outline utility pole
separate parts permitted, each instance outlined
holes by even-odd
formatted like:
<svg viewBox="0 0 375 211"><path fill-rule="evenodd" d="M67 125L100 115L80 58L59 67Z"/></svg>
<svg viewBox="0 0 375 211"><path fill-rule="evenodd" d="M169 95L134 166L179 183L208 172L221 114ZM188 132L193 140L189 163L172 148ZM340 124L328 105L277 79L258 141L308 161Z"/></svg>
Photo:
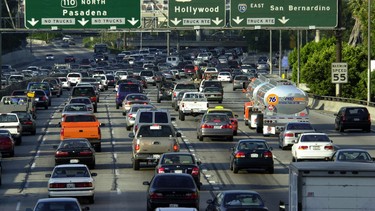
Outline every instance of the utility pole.
<svg viewBox="0 0 375 211"><path fill-rule="evenodd" d="M335 31L336 41L336 62L341 62L342 60L342 33L341 28L342 24L341 11L341 6L342 0L339 0L338 3L338 30ZM338 83L336 85L336 97L340 97L341 95L341 85L342 84Z"/></svg>

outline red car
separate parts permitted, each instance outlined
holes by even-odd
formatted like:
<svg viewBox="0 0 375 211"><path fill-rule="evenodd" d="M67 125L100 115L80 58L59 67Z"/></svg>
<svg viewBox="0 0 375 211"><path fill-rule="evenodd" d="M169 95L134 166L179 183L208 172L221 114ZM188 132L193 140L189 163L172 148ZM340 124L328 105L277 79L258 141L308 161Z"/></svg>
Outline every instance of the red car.
<svg viewBox="0 0 375 211"><path fill-rule="evenodd" d="M184 71L186 75L194 75L196 71L195 68L195 66L191 64L187 64L186 66L185 64Z"/></svg>
<svg viewBox="0 0 375 211"><path fill-rule="evenodd" d="M12 137L12 136L8 130L0 130L0 151L4 156L4 154L8 154L11 157L15 156L14 155L15 142L14 141Z"/></svg>
<svg viewBox="0 0 375 211"><path fill-rule="evenodd" d="M75 57L71 55L69 55L65 57L65 63L75 63L76 61Z"/></svg>

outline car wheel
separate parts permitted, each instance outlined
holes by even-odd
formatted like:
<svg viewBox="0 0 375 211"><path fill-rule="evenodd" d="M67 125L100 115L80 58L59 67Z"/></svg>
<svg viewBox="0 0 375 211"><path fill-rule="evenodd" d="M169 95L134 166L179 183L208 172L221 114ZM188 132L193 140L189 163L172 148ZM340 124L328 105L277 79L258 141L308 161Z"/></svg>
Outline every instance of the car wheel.
<svg viewBox="0 0 375 211"><path fill-rule="evenodd" d="M239 169L237 165L233 162L232 167L233 169L233 173L236 174L238 173Z"/></svg>
<svg viewBox="0 0 375 211"><path fill-rule="evenodd" d="M228 138L227 136L227 140L231 142L233 141L233 136L229 136Z"/></svg>
<svg viewBox="0 0 375 211"><path fill-rule="evenodd" d="M269 174L273 174L274 172L274 167L272 167L274 166L270 167L267 169L266 170Z"/></svg>
<svg viewBox="0 0 375 211"><path fill-rule="evenodd" d="M108 86L104 88L106 89L104 90L108 90Z"/></svg>
<svg viewBox="0 0 375 211"><path fill-rule="evenodd" d="M122 115L125 116L126 116L126 112L122 112Z"/></svg>
<svg viewBox="0 0 375 211"><path fill-rule="evenodd" d="M46 105L44 106L45 110L48 110L48 105Z"/></svg>
<svg viewBox="0 0 375 211"><path fill-rule="evenodd" d="M31 134L31 135L35 135L36 133L36 129L32 131Z"/></svg>
<svg viewBox="0 0 375 211"><path fill-rule="evenodd" d="M129 131L131 130L131 126L126 126L126 130Z"/></svg>
<svg viewBox="0 0 375 211"><path fill-rule="evenodd" d="M371 127L367 127L369 128L365 128L364 131L369 133L370 131L371 133Z"/></svg>
<svg viewBox="0 0 375 211"><path fill-rule="evenodd" d="M139 160L135 160L134 158L133 163L133 170L139 170L140 168L140 161Z"/></svg>
<svg viewBox="0 0 375 211"><path fill-rule="evenodd" d="M160 97L157 97L157 103L161 103L161 101Z"/></svg>
<svg viewBox="0 0 375 211"><path fill-rule="evenodd" d="M101 144L100 144L96 146L95 149L96 152L101 152Z"/></svg>
<svg viewBox="0 0 375 211"><path fill-rule="evenodd" d="M61 94L57 95L58 99L61 95L59 95Z"/></svg>
<svg viewBox="0 0 375 211"><path fill-rule="evenodd" d="M221 100L217 102L220 104L223 102Z"/></svg>
<svg viewBox="0 0 375 211"><path fill-rule="evenodd" d="M119 104L116 104L116 109L119 109L120 105L119 107Z"/></svg>
<svg viewBox="0 0 375 211"><path fill-rule="evenodd" d="M249 125L247 120L244 121L246 127L247 126Z"/></svg>
<svg viewBox="0 0 375 211"><path fill-rule="evenodd" d="M97 113L97 106L95 104L94 109L94 113Z"/></svg>
<svg viewBox="0 0 375 211"><path fill-rule="evenodd" d="M22 137L18 137L20 138L17 138L15 144L17 145L21 145L22 141Z"/></svg>
<svg viewBox="0 0 375 211"><path fill-rule="evenodd" d="M14 148L9 154L10 157L14 157L15 153Z"/></svg>
<svg viewBox="0 0 375 211"><path fill-rule="evenodd" d="M97 102L100 102L100 100L101 99L97 98Z"/></svg>
<svg viewBox="0 0 375 211"><path fill-rule="evenodd" d="M94 204L95 200L94 201L94 196L89 196L88 198L89 204Z"/></svg>
<svg viewBox="0 0 375 211"><path fill-rule="evenodd" d="M184 113L180 111L179 114L179 118L181 121L185 121L185 117Z"/></svg>
<svg viewBox="0 0 375 211"><path fill-rule="evenodd" d="M345 129L344 128L341 123L339 126L339 132L344 132Z"/></svg>
<svg viewBox="0 0 375 211"><path fill-rule="evenodd" d="M235 136L239 135L238 134L238 131L236 129L233 134Z"/></svg>
<svg viewBox="0 0 375 211"><path fill-rule="evenodd" d="M234 91L237 89L233 88L233 92Z"/></svg>
<svg viewBox="0 0 375 211"><path fill-rule="evenodd" d="M204 137L203 136L199 136L199 141L204 141Z"/></svg>

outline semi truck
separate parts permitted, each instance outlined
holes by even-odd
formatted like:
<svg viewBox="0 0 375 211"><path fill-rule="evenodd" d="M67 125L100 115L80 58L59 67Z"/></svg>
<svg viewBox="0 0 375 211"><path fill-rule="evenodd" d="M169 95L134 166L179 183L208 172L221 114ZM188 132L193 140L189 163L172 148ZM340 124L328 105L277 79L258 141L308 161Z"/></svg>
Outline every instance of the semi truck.
<svg viewBox="0 0 375 211"><path fill-rule="evenodd" d="M249 126L252 129L256 129L256 133L263 133L264 136L275 135L279 133L283 130L286 123L293 122L309 122L308 101L308 96L304 91L296 87L292 81L283 79L276 75L260 75L259 77L252 80L244 91L249 99L249 102L245 102L244 107L244 114L245 124Z"/></svg>
<svg viewBox="0 0 375 211"><path fill-rule="evenodd" d="M375 206L375 196L373 193L375 186L375 167L374 163L344 162L329 162L322 161L318 162L294 162L289 165L289 194L288 203L280 201L279 211L284 211L341 211L350 211L373 210Z"/></svg>

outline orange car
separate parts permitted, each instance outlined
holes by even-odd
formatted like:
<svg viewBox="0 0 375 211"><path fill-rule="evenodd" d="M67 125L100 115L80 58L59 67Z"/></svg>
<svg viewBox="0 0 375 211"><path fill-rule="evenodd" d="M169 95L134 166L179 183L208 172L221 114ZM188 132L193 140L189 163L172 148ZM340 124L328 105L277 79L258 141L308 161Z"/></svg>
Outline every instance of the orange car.
<svg viewBox="0 0 375 211"><path fill-rule="evenodd" d="M233 135L237 135L238 127L238 115L235 115L231 109L226 109L222 106L216 106L215 108L209 109L208 108L207 113L226 113L229 118L230 119L233 130Z"/></svg>
<svg viewBox="0 0 375 211"><path fill-rule="evenodd" d="M75 115L67 115L63 117L62 122L58 124L61 126L60 135L60 140L71 138L87 138L98 153L101 151L101 131L100 126L104 126L104 124L99 122L95 115L91 114L77 114Z"/></svg>

